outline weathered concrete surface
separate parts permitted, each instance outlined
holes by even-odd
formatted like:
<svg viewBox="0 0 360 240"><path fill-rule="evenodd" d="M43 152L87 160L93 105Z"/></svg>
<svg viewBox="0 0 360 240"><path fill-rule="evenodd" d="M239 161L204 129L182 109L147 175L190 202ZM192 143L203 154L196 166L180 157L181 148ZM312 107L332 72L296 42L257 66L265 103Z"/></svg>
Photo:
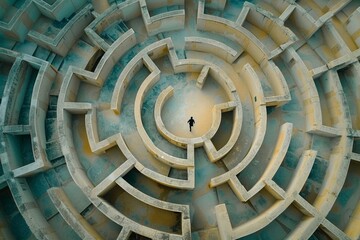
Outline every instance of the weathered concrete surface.
<svg viewBox="0 0 360 240"><path fill-rule="evenodd" d="M0 2L0 238L9 239L314 239L359 239L360 200L359 173L360 151L360 36L359 32L360 2L355 0L328 1L314 0L254 0L249 2L230 0L129 0L123 1L17 0ZM191 115L196 123L190 133L188 122Z"/></svg>

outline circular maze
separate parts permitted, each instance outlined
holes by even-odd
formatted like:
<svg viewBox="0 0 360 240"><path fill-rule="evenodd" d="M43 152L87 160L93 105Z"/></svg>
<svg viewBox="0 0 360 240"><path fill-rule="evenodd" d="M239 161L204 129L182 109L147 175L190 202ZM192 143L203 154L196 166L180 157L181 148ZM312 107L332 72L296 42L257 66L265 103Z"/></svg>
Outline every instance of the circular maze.
<svg viewBox="0 0 360 240"><path fill-rule="evenodd" d="M256 0L248 1L226 0L129 0L125 1L15 0L1 0L0 5L0 224L0 239L310 239L359 239L360 231L360 0ZM190 133L187 121L192 115L196 121Z"/></svg>

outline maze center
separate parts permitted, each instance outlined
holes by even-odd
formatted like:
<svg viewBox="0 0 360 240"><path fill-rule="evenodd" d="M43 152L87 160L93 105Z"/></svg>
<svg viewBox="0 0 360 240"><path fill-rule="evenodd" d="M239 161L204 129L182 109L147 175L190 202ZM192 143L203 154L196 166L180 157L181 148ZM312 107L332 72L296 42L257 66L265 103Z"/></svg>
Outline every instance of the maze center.
<svg viewBox="0 0 360 240"><path fill-rule="evenodd" d="M360 0L100 0L0 0L0 239L156 239L252 240L305 239L317 240L340 239L360 239L360 25ZM194 118L195 123L190 133L188 119Z"/></svg>
<svg viewBox="0 0 360 240"><path fill-rule="evenodd" d="M174 88L175 94L166 103L162 111L162 117L166 128L175 135L179 137L191 138L204 136L210 129L213 121L212 111L215 105L226 101L226 95L222 90L214 81L208 80L202 89L200 89L196 86L196 78L199 77L195 75L195 79L194 76L190 76L190 79L187 78L181 81L186 81L186 84L178 84L178 88ZM191 116L195 119L195 124L190 133L189 129L189 125L187 122Z"/></svg>

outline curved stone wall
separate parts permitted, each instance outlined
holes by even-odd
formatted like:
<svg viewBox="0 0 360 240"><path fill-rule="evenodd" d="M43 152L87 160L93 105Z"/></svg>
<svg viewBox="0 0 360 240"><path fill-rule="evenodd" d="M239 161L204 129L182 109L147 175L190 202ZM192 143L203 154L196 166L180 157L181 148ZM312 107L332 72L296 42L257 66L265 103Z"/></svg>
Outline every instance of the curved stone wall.
<svg viewBox="0 0 360 240"><path fill-rule="evenodd" d="M327 1L317 0L257 0L245 1L223 0L124 0L120 1L20 0L5 0L0 2L0 239L297 239L360 239L360 95L359 32L360 2L356 0ZM196 124L189 129L188 121L192 115Z"/></svg>

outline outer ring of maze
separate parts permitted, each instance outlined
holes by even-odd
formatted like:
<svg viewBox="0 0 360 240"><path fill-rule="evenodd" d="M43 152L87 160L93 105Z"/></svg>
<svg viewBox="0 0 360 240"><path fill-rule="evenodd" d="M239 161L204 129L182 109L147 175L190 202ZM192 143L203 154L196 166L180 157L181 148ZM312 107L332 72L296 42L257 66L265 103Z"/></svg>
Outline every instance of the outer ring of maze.
<svg viewBox="0 0 360 240"><path fill-rule="evenodd" d="M260 184L248 191L239 191L243 198L239 197L244 202L256 191L252 191L264 186L272 194L282 202L287 202L281 205L281 211L278 210L271 213L266 213L266 218L257 217L256 221L250 221L240 226L233 229L231 223L222 217L227 210L225 205L219 205L216 209L217 216L219 220L219 227L223 226L222 234L229 234L233 238L243 235L248 235L250 231L255 231L260 229L258 222L264 227L275 219L276 215L282 213L287 208L286 204L291 204L294 199L294 203L301 206L301 208L309 218L305 221L301 222L301 228L296 228L295 232L290 237L300 236L304 238L309 237L319 226L330 235L337 238L346 239L342 231L333 226L327 218L327 214L341 190L346 177L346 171L351 160L360 161L359 153L351 152L352 141L351 137L360 137L359 130L354 129L351 125L351 120L344 116L341 116L342 122L348 121L347 126L330 127L323 125L323 121L321 117L321 106L319 102L320 98L313 83L316 78L322 74L329 69L325 77L337 84L339 83L335 67L341 68L353 61L352 56L358 58L359 54L359 49L352 52L345 48L349 53L332 61L327 61L326 65L308 71L307 67L296 51L296 47L286 49L292 42L291 38L286 42L279 44L279 48L273 50L269 49L264 45L262 46L260 41L252 41L243 45L250 46L246 49L249 54L254 47L256 51L262 51L269 58L280 55L283 49L282 60L287 63L291 61L296 68L290 67L291 71L297 70L301 73L296 76L296 85L301 89L303 102L308 102L306 109L306 133L317 135L324 135L327 137L337 137L341 138L341 142L337 148L331 152L329 161L332 165L332 169L327 171L327 178L318 196L322 196L313 204L310 204L299 196L297 190L293 192L298 195L288 196L271 179L270 175L276 171L272 170L267 172L271 174L264 174L261 181L256 182ZM42 65L39 70L46 66L46 71L51 77L45 81L46 76L42 82L36 81L37 85L34 89L32 100L42 100L31 104L34 115L29 118L30 125L6 125L3 129L5 134L11 134L28 133L30 130L30 135L35 135L31 138L35 158L35 162L18 168L13 167L2 176L0 182L7 182L21 213L25 218L31 229L36 236L43 236L47 237L51 236L55 236L54 232L49 232L50 227L37 207L33 208L36 204L36 200L32 199L31 189L26 186L26 178L19 178L15 181L8 175L12 171L15 177L27 177L38 172L42 172L50 166L44 150L43 124L39 123L44 120L43 113L47 111L42 102L47 102L47 96L36 96L43 91L48 92L48 83L53 79L52 75L56 75L55 68L50 67L49 63L40 64L36 63L36 67ZM294 9L303 16L302 20L309 24L311 31L306 32L305 36L307 39L322 26L322 24L333 16L333 13L345 6L347 0L336 3L335 11L333 9L315 21L306 10L296 3L290 3L279 18L267 17L267 20L285 21L292 13ZM75 37L69 37L73 35L69 29L65 31L61 31L50 45L46 44L43 40L37 43L46 48L64 55L79 37L79 35ZM95 153L103 151L108 145L101 143L95 141L95 131L88 131L93 125L96 110L92 104L80 104L77 110L73 104L72 111L86 112L86 122L89 122L91 126L87 130L88 135L93 135L93 142L92 149L95 149ZM299 161L299 166L296 172L302 175L296 177L299 182L305 181L316 156L316 152L311 149L303 153L302 157ZM216 18L206 14L202 10L205 4L205 0L200 0L198 18L199 26L206 29L206 23L209 23L207 27L216 26L222 26L223 22ZM244 8L236 21L237 26L233 27L229 25L231 29L244 32L244 38L240 41L251 39L252 35L241 26L250 10L254 10L254 6L250 4L244 4ZM21 22L14 18L3 29L10 37L14 32L14 37L22 39L22 37L18 37L26 24L20 25L14 21ZM149 35L154 34L151 28L155 21L159 21L159 17L151 19L148 13L145 0L141 0L141 11ZM62 192L50 188L48 191L56 197L51 199L60 199L65 205L71 201L61 198ZM124 148L123 140L120 135L115 135L111 140L115 140L111 144L115 143ZM124 169L135 164L137 169L141 169L140 163L132 161L135 160L129 155L127 165ZM352 216L351 223L351 227L346 230L352 230L356 229L356 217L359 211ZM31 1L26 1L26 8L18 10L25 14L28 10L33 8ZM7 154L2 155L5 159L1 159L4 166L9 167L8 164L11 159ZM118 238L121 239L125 236L129 236L129 229L124 228ZM286 132L291 132L290 124L286 123L280 127ZM65 37L72 44L64 44L60 42L61 36ZM93 78L97 80L100 86L103 75L99 74ZM240 182L235 182L232 177L229 182L235 187L239 187ZM17 60L15 65L21 61L27 61L30 59L23 59L22 56L16 56ZM357 68L357 74L359 65L356 58L352 66ZM358 230L352 233L349 231L345 232L354 236L359 235ZM260 8L255 10L264 15L268 13ZM264 105L269 106L270 98L262 101ZM326 26L334 28L333 23L327 21ZM229 62L236 58L236 54L233 54L228 61ZM286 100L286 94L282 94L280 101ZM170 14L160 16L166 21ZM73 175L81 171L76 169L71 173ZM250 70L251 66L246 66L249 74L252 74ZM140 5L138 1L132 1L134 5ZM86 21L90 21L94 16L89 16ZM32 0L40 6L39 4L40 0ZM301 186L305 183L300 183L296 184L291 184ZM221 181L212 181L216 185ZM180 16L186 14L181 10ZM334 89L341 89L341 84L337 87ZM273 98L272 102L276 103L277 99ZM219 27L218 33L224 29ZM271 159L271 167L275 169ZM72 206L68 206L66 210L70 210ZM112 47L109 44L105 50ZM272 159L278 164L278 159ZM84 78L91 78L91 76L84 76ZM83 13L89 9L84 8ZM116 181L123 184L120 179ZM120 12L122 9L114 9ZM344 101L342 105L347 106ZM347 112L343 110L342 115ZM27 198L28 202L22 200ZM242 36L240 33L235 36ZM36 125L31 124L32 120ZM70 165L69 169L74 170ZM56 1L57 3L66 1ZM49 10L44 10L44 14ZM197 44L199 39L195 39ZM345 45L347 43L339 41ZM70 214L78 213L74 211ZM92 235L89 238L93 237L97 235ZM115 8L119 6L114 4ZM100 206L99 209L105 209ZM75 224L76 229L79 226ZM55 7L55 3L51 6ZM60 128L64 126L60 124ZM254 228L258 225L258 229ZM267 109L263 106L262 109ZM232 174L233 177L237 174ZM140 234L143 231L139 230ZM61 48L65 51L59 50ZM30 224L37 224L35 226ZM130 30L127 34L131 33ZM40 155L36 154L40 152ZM45 99L39 98L44 97Z"/></svg>

